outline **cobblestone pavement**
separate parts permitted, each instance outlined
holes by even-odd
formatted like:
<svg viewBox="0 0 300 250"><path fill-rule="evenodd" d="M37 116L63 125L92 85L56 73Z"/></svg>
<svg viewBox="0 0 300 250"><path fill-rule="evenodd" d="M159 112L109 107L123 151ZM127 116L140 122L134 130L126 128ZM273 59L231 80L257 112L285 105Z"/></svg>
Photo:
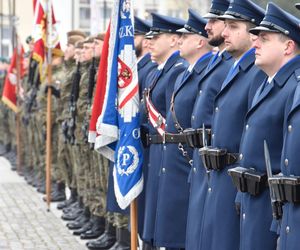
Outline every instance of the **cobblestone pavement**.
<svg viewBox="0 0 300 250"><path fill-rule="evenodd" d="M81 250L86 249L85 243L74 236L71 233L66 227L64 223L60 218L60 212L55 208L57 204L52 204L50 212L47 212L46 205L42 200L42 196L33 188L26 183L23 179L14 172L10 170L10 163L4 158L0 156L0 250L44 250L48 249L55 250Z"/></svg>

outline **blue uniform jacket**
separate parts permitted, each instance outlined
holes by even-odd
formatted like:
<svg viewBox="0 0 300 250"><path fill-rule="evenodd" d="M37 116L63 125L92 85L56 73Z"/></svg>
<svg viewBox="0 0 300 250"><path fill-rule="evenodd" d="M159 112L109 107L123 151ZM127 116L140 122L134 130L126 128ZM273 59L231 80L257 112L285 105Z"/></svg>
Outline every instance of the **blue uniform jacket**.
<svg viewBox="0 0 300 250"><path fill-rule="evenodd" d="M254 65L255 57L254 50L252 49L244 54L239 64L232 73L228 75L223 83L220 92L216 95L212 126L212 146L222 149L226 149L230 152L235 153L239 152L239 147L244 125L244 119L258 85L266 78L266 75ZM221 171L211 171L207 182L208 188L205 197L201 231L200 238L200 249L205 250L219 250L221 245L222 250L232 250L239 249L239 218L236 212L234 202L236 194L236 190L232 183L230 176L227 173L228 168L235 167L232 164Z"/></svg>
<svg viewBox="0 0 300 250"><path fill-rule="evenodd" d="M143 97L143 91L150 86L148 86L151 82L151 78L152 80L157 67L157 64L151 61L151 57L150 52L142 57L138 63L138 71L139 87L140 99L144 98ZM144 183L144 187L142 192L138 198L138 229L139 235L143 235L144 214L145 206L145 193L147 184L146 183L147 179L147 175L149 152L149 148L143 148L143 167ZM143 99L140 104L140 119L141 129L146 134L148 130L148 121L147 117L145 104L144 104Z"/></svg>
<svg viewBox="0 0 300 250"><path fill-rule="evenodd" d="M174 85L178 75L186 69L187 65L186 61L180 57L179 52L175 52L167 61L160 73L149 86L151 90L150 95L151 100L157 110L161 113L163 117L166 117L166 113L170 106L171 95L172 95L174 89ZM162 158L162 144L150 144L149 153L148 176L147 181L145 200L144 231L143 234L143 239L148 242L153 242L154 236L154 232L156 213L157 202L158 184L158 180L159 174ZM149 125L149 134L157 134L156 129L151 125Z"/></svg>
<svg viewBox="0 0 300 250"><path fill-rule="evenodd" d="M289 96L296 86L297 82L295 76L295 70L300 67L300 57L296 57L282 67L275 76L272 82L266 86L261 93L262 84L258 90L250 108L246 115L243 134L240 147L240 165L247 168L253 168L261 172L266 172L264 152L263 145L263 141L266 140L269 146L272 167L272 171L276 173L280 172L280 161L283 142L283 135L284 113L286 104ZM239 193L238 198L241 203L241 211L240 230L241 234L240 249L242 250L255 249L260 250L276 249L276 234L270 231L272 219L272 214L269 194L269 190L265 189L259 196L252 196L247 193Z"/></svg>
<svg viewBox="0 0 300 250"><path fill-rule="evenodd" d="M207 128L211 128L211 121L213 113L214 100L221 87L222 84L233 62L231 55L226 51L218 57L210 69L206 69L204 74L202 74L199 80L196 99L191 117L191 127L195 129L202 128L203 122ZM198 248L199 240L203 209L203 203L204 201L202 193L207 191L207 185L205 179L206 173L199 156L198 149L194 149L193 156L193 166L190 172L190 188L186 236L186 250L193 250Z"/></svg>
<svg viewBox="0 0 300 250"><path fill-rule="evenodd" d="M191 168L187 160L178 149L178 144L166 143L163 148L163 152L161 168L159 179L159 186L157 206L154 243L156 246L178 248L185 248L185 239L187 215L189 192L188 176ZM183 129L191 127L191 122L190 118L198 90L198 84L207 65L211 57L212 53L207 53L201 57L195 65L191 73L186 76L184 71L177 79L173 93L174 109L178 122ZM176 134L179 132L175 127L171 111L167 112L167 120L166 132ZM185 146L190 158L192 158L192 149Z"/></svg>
<svg viewBox="0 0 300 250"><path fill-rule="evenodd" d="M293 80L298 82L296 90L290 97L286 107L284 129L284 137L283 148L281 158L281 172L286 176L291 176L293 175L299 177L300 175L300 160L299 156L300 140L300 94L300 69L297 69L291 77ZM281 221L280 234L280 250L298 249L300 245L299 231L300 225L300 205L293 203L285 203L283 207L283 217Z"/></svg>

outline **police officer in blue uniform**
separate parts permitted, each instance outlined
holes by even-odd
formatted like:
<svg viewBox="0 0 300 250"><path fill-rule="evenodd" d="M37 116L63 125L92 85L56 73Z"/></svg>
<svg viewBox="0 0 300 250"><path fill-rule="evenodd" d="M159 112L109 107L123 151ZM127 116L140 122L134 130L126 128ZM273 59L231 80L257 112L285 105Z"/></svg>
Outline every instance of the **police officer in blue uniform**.
<svg viewBox="0 0 300 250"><path fill-rule="evenodd" d="M300 221L299 190L299 181L300 171L299 167L300 163L298 155L299 150L300 122L300 69L295 70L294 78L297 82L297 86L295 90L288 99L285 111L284 124L284 141L281 158L281 173L285 176L282 178L284 182L284 177L291 178L296 180L293 186L290 186L286 185L286 191L283 209L283 214L280 229L280 249L284 250L293 249L298 249L300 244L299 235L298 236ZM295 42L297 42L298 50L300 45L299 36L297 36ZM294 191L294 196L290 196L289 190ZM300 9L300 4L296 4L296 8ZM300 32L295 29L294 31L296 35Z"/></svg>
<svg viewBox="0 0 300 250"><path fill-rule="evenodd" d="M143 99L143 91L147 88L151 78L157 67L156 63L151 61L151 58L149 46L150 40L144 36L150 31L151 26L151 22L142 19L136 16L134 19L135 24L134 27L134 38L136 55L138 60L138 70L139 92L141 101L140 104L140 116L141 132L143 136L148 133L148 121L146 113L146 108L145 103ZM144 215L145 205L145 198L147 174L149 153L149 148L144 146L143 151L143 167L144 183L144 187L142 192L138 198L138 231L140 236L144 235L143 234ZM144 242L143 250L148 248L145 242Z"/></svg>
<svg viewBox="0 0 300 250"><path fill-rule="evenodd" d="M149 86L145 85L150 82L146 80L149 78L149 73L153 71L157 66L157 64L156 63L151 61L151 57L150 53L149 44L150 40L145 38L145 36L150 30L151 26L151 22L146 20L144 20L136 16L134 18L134 32L135 48L136 54L138 61L138 70L139 90L140 98L142 98L142 94L143 90Z"/></svg>
<svg viewBox="0 0 300 250"><path fill-rule="evenodd" d="M201 231L199 249L206 250L218 249L227 250L239 249L239 218L236 212L234 204L236 193L236 189L233 187L230 176L227 175L227 170L235 166L244 124L244 118L249 107L253 96L258 86L266 77L264 73L254 65L255 57L255 51L252 47L252 36L249 32L249 29L254 27L260 23L264 16L264 10L249 0L232 0L225 14L219 17L221 20L225 20L225 28L222 33L225 40L226 50L234 57L235 61L224 81L219 92L216 97L214 103L214 111L212 121L212 140L211 147L204 147L200 151L204 164L209 174L207 178L207 193L205 197Z"/></svg>
<svg viewBox="0 0 300 250"><path fill-rule="evenodd" d="M206 21L193 10L189 9L189 18L183 28L178 30L182 35L179 41L179 46L180 56L184 58L190 65L184 72L179 75L175 83L174 91L171 100L171 108L167 110L166 125L164 137L163 153L159 179L158 195L154 241L155 246L180 249L185 248L185 240L189 190L188 176L191 168L192 150L186 144L185 136L183 130L191 127L190 122L190 118L195 99L198 91L198 84L212 55L211 51L212 47L207 43L207 34L205 30Z"/></svg>
<svg viewBox="0 0 300 250"><path fill-rule="evenodd" d="M298 174L291 169L297 164L295 146L298 139L296 133L291 136L292 128L291 122L294 124L295 120L289 120L293 116L288 116L284 126L284 117L286 102L290 103L287 114L293 109L293 101L290 97L299 82L300 59L299 52L299 20L273 3L269 3L264 18L258 27L249 31L256 36L254 43L256 50L256 64L269 76L258 89L252 101L250 108L246 114L243 134L240 147L240 169L236 172L243 173L241 178L247 182L247 187L237 186L242 192L238 192L238 199L241 203L240 231L241 235L240 250L254 249L261 250L275 249L277 242L276 232L271 232L272 215L271 202L269 190L266 186L266 172L264 152L264 140L268 142L273 174L278 174L281 168L285 175ZM293 212L289 214L289 211L293 211L293 204L286 204L285 209L286 213L282 222L280 249L298 249L299 245L293 243L292 237L289 239L288 223L297 223L293 217ZM272 204L274 216L279 219L281 208L277 206L278 202ZM281 154L283 143L283 128L285 132L285 141L282 158ZM260 186L260 189L253 189L252 185ZM295 231L293 237L298 237ZM292 137L297 138L292 141ZM256 176L261 176L260 180Z"/></svg>
<svg viewBox="0 0 300 250"><path fill-rule="evenodd" d="M218 48L218 52L213 56L203 74L198 78L197 89L197 95L191 116L191 129L185 129L188 145L193 148L193 165L190 171L190 190L187 221L186 238L186 249L193 250L198 248L200 232L202 221L203 205L207 191L206 172L199 156L199 148L203 146L201 130L203 124L205 124L206 129L210 129L213 110L213 105L214 99L219 91L224 80L229 70L233 63L232 57L225 49L224 39L221 35L224 28L224 21L216 19L218 16L224 14L229 5L229 0L213 0L210 11L204 17L209 20L205 27L208 35L208 42L210 45ZM206 137L210 137L208 133Z"/></svg>
<svg viewBox="0 0 300 250"><path fill-rule="evenodd" d="M145 198L145 213L143 239L149 243L153 243L156 217L156 213L158 186L158 181L160 173L160 168L162 159L163 141L163 132L165 128L165 120L167 111L170 107L171 96L174 89L174 84L178 75L186 69L187 65L184 59L180 57L178 49L178 42L180 35L177 30L183 27L185 22L183 20L169 17L152 12L153 23L148 36L153 36L150 43L151 59L159 65L154 78L149 85L149 89L146 94L144 100L147 106L149 122L149 134L147 137L147 143L149 146L149 155L148 174Z"/></svg>

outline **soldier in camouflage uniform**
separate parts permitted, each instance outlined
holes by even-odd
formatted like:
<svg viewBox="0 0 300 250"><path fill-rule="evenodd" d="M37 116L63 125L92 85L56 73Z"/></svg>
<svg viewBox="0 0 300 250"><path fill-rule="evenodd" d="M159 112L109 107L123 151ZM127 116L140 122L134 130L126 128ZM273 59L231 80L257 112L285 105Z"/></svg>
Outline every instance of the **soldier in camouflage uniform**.
<svg viewBox="0 0 300 250"><path fill-rule="evenodd" d="M37 143L39 146L39 164L37 169L39 176L41 176L43 180L45 179L46 159L46 140L47 112L47 91L48 87L46 78L42 83L37 93L37 103L38 111L36 114L38 140ZM51 132L52 152L52 160L51 165L52 169L51 173L55 175L57 172L57 150L56 143L58 135L58 127L55 121L56 117L57 102L55 95L58 94L54 90L59 87L63 74L62 61L62 57L53 57L52 62L52 81L54 81L50 84L54 86L52 93L53 93L52 100L51 118L52 134ZM65 188L64 183L55 183L54 181L51 196L51 201L60 201L65 200ZM42 189L46 186L43 182L40 188ZM53 176L52 174L52 180L54 180Z"/></svg>
<svg viewBox="0 0 300 250"><path fill-rule="evenodd" d="M75 165L72 156L72 151L73 147L70 143L68 133L68 122L71 118L70 109L70 93L71 95L73 77L75 73L77 68L75 58L75 42L81 41L85 38L85 34L82 32L77 30L73 30L67 33L68 39L64 57L64 68L65 76L63 81L60 87L60 99L58 100L57 117L56 121L59 127L58 146L58 156L59 168L62 174L63 180L69 188L71 192L71 195L69 199L63 202L58 204L57 208L62 209L69 206L74 203L77 199L77 188L75 176L74 165Z"/></svg>
<svg viewBox="0 0 300 250"><path fill-rule="evenodd" d="M0 127L0 145L1 143L0 155L2 155L6 153L6 152L10 150L10 146L8 143L8 139L6 135L6 128L7 114L7 110L3 102L1 100L0 102L0 122L1 120ZM3 88L8 65L7 64L4 58L1 58L0 63L0 94L2 98L2 96Z"/></svg>

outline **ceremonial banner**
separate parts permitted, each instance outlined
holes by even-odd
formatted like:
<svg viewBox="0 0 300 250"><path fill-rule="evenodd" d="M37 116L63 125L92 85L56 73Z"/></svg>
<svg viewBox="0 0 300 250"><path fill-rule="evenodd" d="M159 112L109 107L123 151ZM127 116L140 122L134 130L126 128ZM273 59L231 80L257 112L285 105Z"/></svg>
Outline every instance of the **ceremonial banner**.
<svg viewBox="0 0 300 250"><path fill-rule="evenodd" d="M137 74L137 62L134 45L133 10L130 0L114 0L109 33L108 56L102 54L98 79L103 73L105 80L100 83L104 85L101 89L96 88L97 91L104 91L102 99L94 99L94 110L98 104L102 106L97 120L96 127L95 149L104 154L115 163L113 172L114 180L114 188L118 204L123 210L127 207L133 199L137 197L142 190L143 186L142 163L143 159L142 152L142 146L140 138L139 117L138 75ZM106 60L107 69L101 68L104 64L103 60ZM96 84L99 85L99 80Z"/></svg>
<svg viewBox="0 0 300 250"><path fill-rule="evenodd" d="M54 14L53 7L51 4L52 21L52 25L51 44L47 44L46 38L47 36L46 32L47 30L47 12L46 8L47 4L47 0L33 0L34 10L34 28L33 32L34 44L33 57L39 64L39 69L41 81L45 78L47 72L46 67L45 60L46 56L47 48L52 48L52 56L62 56L63 54L61 49L59 40L59 36L57 32L55 15Z"/></svg>
<svg viewBox="0 0 300 250"><path fill-rule="evenodd" d="M18 65L17 64L17 60L21 60L19 61L20 65L20 79L22 78L24 74L23 63L23 57L24 51L22 46L18 51L18 56L17 54L17 48L14 49L13 56L12 56L10 65L5 79L3 91L2 96L2 101L10 108L15 112L19 111L18 110L17 105L17 69Z"/></svg>

